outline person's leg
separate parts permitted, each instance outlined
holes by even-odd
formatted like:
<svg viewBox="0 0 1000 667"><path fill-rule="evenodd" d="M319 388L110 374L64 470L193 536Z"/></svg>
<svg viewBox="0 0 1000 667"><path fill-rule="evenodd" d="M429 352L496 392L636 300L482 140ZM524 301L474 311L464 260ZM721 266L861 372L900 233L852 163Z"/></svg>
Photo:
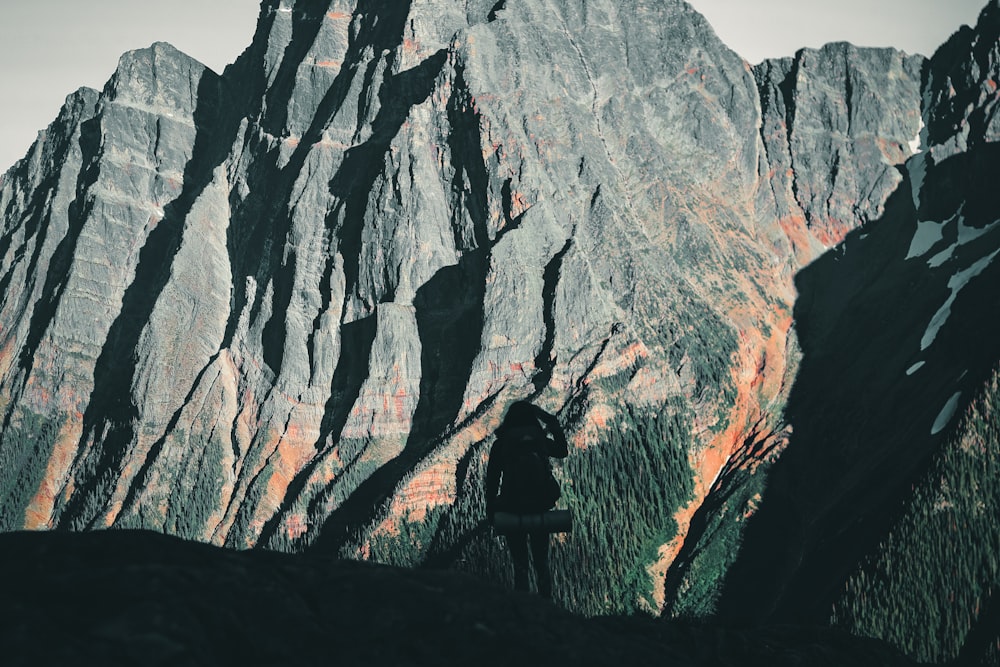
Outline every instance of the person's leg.
<svg viewBox="0 0 1000 667"><path fill-rule="evenodd" d="M549 547L549 534L546 532L534 532L530 534L532 558L536 577L536 584L539 595L545 598L551 598L552 594L552 587L551 578L548 561Z"/></svg>
<svg viewBox="0 0 1000 667"><path fill-rule="evenodd" d="M506 535L506 539L510 552L514 570L514 589L520 591L529 591L529 556L527 540L529 536L524 532L513 532Z"/></svg>

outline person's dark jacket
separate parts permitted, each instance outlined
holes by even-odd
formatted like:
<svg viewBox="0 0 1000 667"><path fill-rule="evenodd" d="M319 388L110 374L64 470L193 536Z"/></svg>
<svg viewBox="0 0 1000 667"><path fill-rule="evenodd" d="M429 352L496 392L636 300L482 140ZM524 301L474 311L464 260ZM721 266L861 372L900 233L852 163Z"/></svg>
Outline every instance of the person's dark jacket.
<svg viewBox="0 0 1000 667"><path fill-rule="evenodd" d="M565 458L568 454L568 444L563 431L556 417L537 407L530 406L533 412L532 418L524 418L517 420L507 419L496 432L496 440L490 452L486 476L486 514L491 518L496 511L519 511L525 509L521 499L506 497L501 486L501 479L505 469L508 469L516 458L513 454L515 448L525 446L522 444L529 436L532 443L539 448L539 453L550 458ZM548 508L536 508L540 511Z"/></svg>

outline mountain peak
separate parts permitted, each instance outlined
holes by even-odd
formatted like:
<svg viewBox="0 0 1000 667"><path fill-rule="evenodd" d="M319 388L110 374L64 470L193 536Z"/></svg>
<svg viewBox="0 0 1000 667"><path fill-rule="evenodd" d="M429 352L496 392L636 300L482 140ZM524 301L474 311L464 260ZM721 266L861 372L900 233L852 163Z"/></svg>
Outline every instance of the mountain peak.
<svg viewBox="0 0 1000 667"><path fill-rule="evenodd" d="M120 59L116 70L105 86L103 93L105 101L131 105L167 115L177 113L186 115L197 105L198 89L203 79L217 78L216 74L198 61L165 42L155 42L151 46L126 52Z"/></svg>

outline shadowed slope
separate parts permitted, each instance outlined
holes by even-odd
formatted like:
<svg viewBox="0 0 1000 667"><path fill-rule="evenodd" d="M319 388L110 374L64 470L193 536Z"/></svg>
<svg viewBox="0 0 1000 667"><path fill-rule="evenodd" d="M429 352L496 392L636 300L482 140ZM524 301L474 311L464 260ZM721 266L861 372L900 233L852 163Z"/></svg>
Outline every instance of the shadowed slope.
<svg viewBox="0 0 1000 667"><path fill-rule="evenodd" d="M467 576L443 571L413 571L346 561L260 551L234 552L151 533L112 531L83 534L52 533L0 535L0 549L8 572L18 573L5 586L5 603L0 610L0 636L6 665L126 663L185 665L240 664L456 665L461 664L582 665L642 664L701 665L911 665L880 643L825 629L784 627L748 633L707 626L656 623L650 619L626 618L581 619L531 595L508 593Z"/></svg>

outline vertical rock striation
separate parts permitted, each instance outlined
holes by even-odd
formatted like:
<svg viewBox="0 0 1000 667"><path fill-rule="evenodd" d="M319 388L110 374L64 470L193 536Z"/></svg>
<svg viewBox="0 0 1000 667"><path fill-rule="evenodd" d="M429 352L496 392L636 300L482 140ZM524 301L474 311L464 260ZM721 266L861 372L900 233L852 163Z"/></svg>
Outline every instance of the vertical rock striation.
<svg viewBox="0 0 1000 667"><path fill-rule="evenodd" d="M843 42L826 45L820 50L804 49L791 58L764 61L753 70L759 82L763 118L761 133L768 159L779 219L804 263L826 248L834 246L859 224L881 217L885 201L902 180L897 166L913 153L922 124L920 102L922 55L908 56L892 49L858 48Z"/></svg>

